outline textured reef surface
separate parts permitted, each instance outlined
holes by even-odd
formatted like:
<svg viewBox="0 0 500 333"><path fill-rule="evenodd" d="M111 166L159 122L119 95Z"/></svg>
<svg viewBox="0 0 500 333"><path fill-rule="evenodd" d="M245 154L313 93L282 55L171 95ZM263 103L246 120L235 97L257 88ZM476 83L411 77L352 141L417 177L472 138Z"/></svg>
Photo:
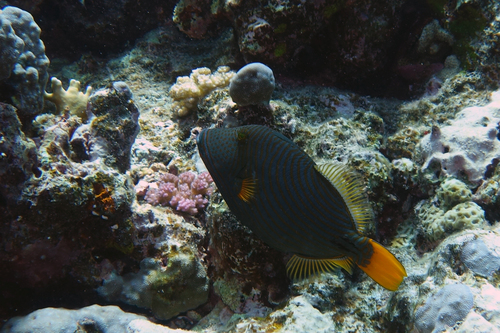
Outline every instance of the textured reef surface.
<svg viewBox="0 0 500 333"><path fill-rule="evenodd" d="M0 2L0 322L0 332L133 332L500 332L500 4L494 0L446 1L338 1L171 0L167 1L83 1L26 0ZM375 217L364 233L389 249L406 268L407 276L396 292L385 290L356 267L351 275L341 269L302 281L290 281L285 268L290 255L269 247L231 213L198 154L195 137L205 128L250 125L266 125L291 139L318 164L333 161L347 165L359 175ZM252 61L270 66L250 65L251 70L238 71Z"/></svg>

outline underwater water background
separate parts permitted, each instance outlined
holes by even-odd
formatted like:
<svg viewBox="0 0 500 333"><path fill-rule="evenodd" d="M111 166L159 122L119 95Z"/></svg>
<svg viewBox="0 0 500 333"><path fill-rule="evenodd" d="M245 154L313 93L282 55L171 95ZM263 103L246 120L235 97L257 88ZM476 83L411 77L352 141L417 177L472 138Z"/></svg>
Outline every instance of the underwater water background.
<svg viewBox="0 0 500 333"><path fill-rule="evenodd" d="M111 332L500 332L500 117L500 4L494 0L393 0L382 3L366 0L172 1L0 0L0 332L102 331ZM363 222L354 229L385 247L407 271L391 292L373 280L346 240L350 234L345 228L334 245L347 259L321 270L296 257L306 250L279 251L284 236L322 252L325 239L312 237L318 216L324 216L330 198L316 197L321 192L298 175L279 181L287 189L308 188L307 192L279 192L272 182L266 183L269 194L260 206L282 218L260 224L238 219L231 203L235 199L250 204L263 188L241 160L223 160L242 168L233 181L228 173L211 177L198 150L197 137L204 129L237 127L260 124L281 134L319 165L335 163L349 174L334 184L348 213ZM316 276L293 281L286 272L289 262L320 272ZM248 134L236 131L235 141L221 140L215 145L247 150ZM311 222L292 222L288 215L307 204ZM270 158L269 167L278 183L281 162ZM237 187L236 195L226 195L219 179ZM260 161L261 146L251 147L255 160ZM386 275L385 264L375 271Z"/></svg>

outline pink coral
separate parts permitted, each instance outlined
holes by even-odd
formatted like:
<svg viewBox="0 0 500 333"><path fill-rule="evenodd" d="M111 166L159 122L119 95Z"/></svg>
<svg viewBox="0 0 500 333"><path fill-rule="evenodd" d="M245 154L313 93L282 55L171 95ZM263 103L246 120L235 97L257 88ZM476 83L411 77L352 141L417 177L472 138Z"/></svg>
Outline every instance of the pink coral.
<svg viewBox="0 0 500 333"><path fill-rule="evenodd" d="M177 176L170 173L165 173L160 176L160 181L156 183L150 184L145 196L145 200L149 203L153 205L169 206L179 211L185 212L189 214L194 215L198 213L199 209L203 209L208 203L207 197L213 193L212 178L207 171L197 175L192 172L185 172Z"/></svg>

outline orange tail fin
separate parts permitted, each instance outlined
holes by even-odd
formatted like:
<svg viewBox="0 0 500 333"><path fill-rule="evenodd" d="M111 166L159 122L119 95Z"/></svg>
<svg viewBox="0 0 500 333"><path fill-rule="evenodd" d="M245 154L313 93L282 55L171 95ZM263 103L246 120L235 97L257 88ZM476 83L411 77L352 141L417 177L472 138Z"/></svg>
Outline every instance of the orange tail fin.
<svg viewBox="0 0 500 333"><path fill-rule="evenodd" d="M369 239L370 244L372 245L374 251L369 264L366 266L357 265L376 282L385 288L392 291L396 291L403 280L403 278L407 276L406 271L402 264L384 247L375 241Z"/></svg>

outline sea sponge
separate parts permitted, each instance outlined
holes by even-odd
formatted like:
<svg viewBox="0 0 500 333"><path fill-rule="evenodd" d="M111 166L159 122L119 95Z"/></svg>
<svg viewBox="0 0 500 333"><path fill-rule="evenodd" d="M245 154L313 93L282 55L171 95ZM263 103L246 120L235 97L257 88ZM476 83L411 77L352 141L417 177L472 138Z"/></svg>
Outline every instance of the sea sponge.
<svg viewBox="0 0 500 333"><path fill-rule="evenodd" d="M175 84L170 89L169 93L174 101L173 106L173 110L176 116L181 117L188 116L192 111L196 110L200 99L213 90L226 87L229 85L230 79L234 76L234 72L230 71L230 68L226 66L220 66L214 74L209 68L204 67L192 70L190 76L182 76L178 77Z"/></svg>
<svg viewBox="0 0 500 333"><path fill-rule="evenodd" d="M469 287L463 284L458 283L445 286L438 292L427 300L424 305L419 308L415 315L415 325L420 333L429 333L440 332L446 329L446 327L452 327L459 321L463 320L472 308L474 302L473 295Z"/></svg>
<svg viewBox="0 0 500 333"><path fill-rule="evenodd" d="M263 104L269 104L270 99L275 87L275 79L272 70L267 66L261 63L250 63L240 69L231 80L229 88L229 92L232 100L240 106Z"/></svg>
<svg viewBox="0 0 500 333"><path fill-rule="evenodd" d="M59 113L66 111L68 111L70 115L76 115L85 120L87 119L86 109L89 97L92 91L92 87L88 86L86 89L85 93L79 91L81 85L79 81L71 79L67 90L63 89L61 81L52 76L51 81L52 93L45 92L44 95L45 99L54 103Z"/></svg>

